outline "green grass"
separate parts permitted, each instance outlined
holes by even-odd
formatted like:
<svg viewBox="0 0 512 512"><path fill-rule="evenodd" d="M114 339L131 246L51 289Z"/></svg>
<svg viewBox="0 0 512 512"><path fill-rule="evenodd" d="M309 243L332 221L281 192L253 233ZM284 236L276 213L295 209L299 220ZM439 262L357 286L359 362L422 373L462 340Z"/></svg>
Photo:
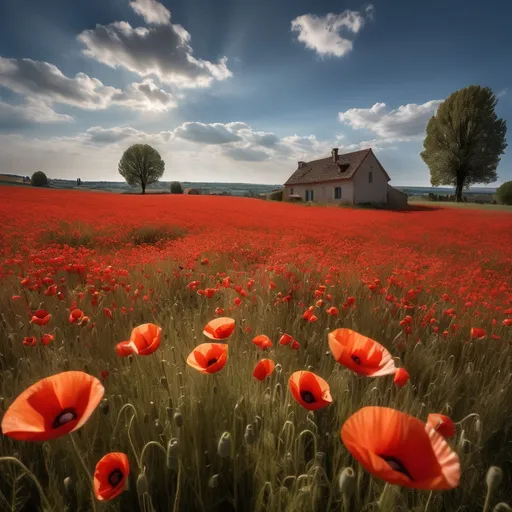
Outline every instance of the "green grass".
<svg viewBox="0 0 512 512"><path fill-rule="evenodd" d="M408 201L410 205L419 205L432 207L453 208L474 209L478 209L494 211L512 211L512 205L492 204L481 204L468 202L464 203L451 202L439 201L433 201L417 200L413 197L409 197Z"/></svg>
<svg viewBox="0 0 512 512"><path fill-rule="evenodd" d="M68 369L81 370L98 376L103 369L109 371L103 403L83 428L73 434L82 462L78 458L69 436L43 443L19 442L0 436L0 454L15 456L35 474L54 511L92 511L89 479L98 460L109 451L123 451L131 462L130 489L112 502L96 503L97 511L244 511L321 512L345 510L337 479L346 466L356 471L356 487L349 501L350 511L481 512L486 494L485 475L490 465L501 466L505 476L492 501L511 500L512 478L512 345L488 339L467 344L467 331L447 339L423 332L418 343L412 338L406 342L396 322L383 322L390 319L383 296L367 301L368 289L355 282L345 291L335 287L333 302L340 305L348 294L356 296L359 306L335 319L322 314L316 324L306 324L301 320L302 309L296 304L273 306L273 295L260 291L258 301L233 312L238 327L229 342L229 362L220 373L203 376L186 365L186 357L196 344L207 341L201 331L218 306L229 308L236 293L230 289L218 294L217 299L207 300L186 289L185 284L200 277L201 270L167 282L148 267L149 278L143 284L159 298L156 308L139 300L130 316L115 310L113 322L101 313L113 299L119 305L127 303L126 292L120 287L94 310L84 305L96 324L94 328L69 325L66 303L28 291L25 296L32 306L46 307L51 313L55 341L48 346L24 347L21 340L30 332L23 301L11 301L18 280L0 290L0 397L0 415L18 394L39 379ZM457 435L450 443L460 456L462 468L461 485L453 491L432 493L395 488L380 509L377 504L385 485L368 474L351 456L340 440L340 428L349 415L366 405L390 406L425 420L430 411L448 414L457 424ZM394 387L391 376L374 379L357 376L335 363L327 348L327 332L341 326L352 328L385 344L409 372L412 380L403 388ZM14 463L2 460L0 478L0 510L37 511L40 503L35 485ZM310 368L329 382L335 403L315 413L304 410L290 397L287 381L293 371ZM151 321L163 327L164 337L158 351L148 357L118 358L114 350L116 342L128 339L132 326ZM271 357L279 366L268 382L256 382L250 374L259 357ZM254 335L268 334L275 346L265 355L250 342ZM224 431L231 433L231 456L224 458L217 454L217 444ZM297 352L277 344L281 332L292 334L302 345ZM226 271L236 280L237 273L221 266L208 270L208 275ZM296 292L307 305L315 302L311 292ZM256 433L255 442L248 442L245 433L250 424ZM161 265L164 275L177 267L170 262ZM290 283L274 278L278 289L287 289ZM176 440L178 451L168 451L169 441ZM472 318L468 312L456 321L463 324ZM419 296L419 302L431 304L429 296ZM128 281L138 282L140 271ZM67 493L64 479L71 478Z"/></svg>

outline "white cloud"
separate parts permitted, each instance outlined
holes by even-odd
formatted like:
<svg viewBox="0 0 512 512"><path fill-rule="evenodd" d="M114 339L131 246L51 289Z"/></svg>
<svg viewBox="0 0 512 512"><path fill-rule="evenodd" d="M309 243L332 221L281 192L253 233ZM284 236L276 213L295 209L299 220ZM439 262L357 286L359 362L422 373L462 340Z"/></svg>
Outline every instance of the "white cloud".
<svg viewBox="0 0 512 512"><path fill-rule="evenodd" d="M498 93L496 96L499 98L503 97L507 95L508 90L509 89L505 88L503 89L499 92Z"/></svg>
<svg viewBox="0 0 512 512"><path fill-rule="evenodd" d="M0 57L0 84L17 93L33 96L51 103L61 103L87 109L105 108L111 98L118 90L112 87L104 86L102 82L83 73L79 73L73 78L68 78L54 65L46 62L36 61L29 59L9 59Z"/></svg>
<svg viewBox="0 0 512 512"><path fill-rule="evenodd" d="M0 84L25 97L28 111L24 116L27 121L31 119L38 122L52 122L72 119L68 116L58 114L52 110L52 104L61 104L91 110L102 110L114 105L141 111L165 111L176 107L175 97L170 93L158 87L150 78L138 83L133 83L124 90L105 85L99 80L80 72L73 78L66 77L54 64L28 59L8 59L0 57ZM9 108L4 105L3 109L5 113L10 110L14 118L18 118L17 107L13 105Z"/></svg>
<svg viewBox="0 0 512 512"><path fill-rule="evenodd" d="M112 100L113 103L132 108L136 110L149 111L165 111L176 107L177 105L175 98L172 94L160 88L150 79L146 79L139 83L133 83L124 90L113 95Z"/></svg>
<svg viewBox="0 0 512 512"><path fill-rule="evenodd" d="M370 130L383 139L406 140L420 136L424 134L428 121L435 113L442 100L433 100L420 105L416 104L410 104L399 106L397 109L389 110L385 103L376 103L370 108L354 108L338 114L339 120L357 130Z"/></svg>
<svg viewBox="0 0 512 512"><path fill-rule="evenodd" d="M165 25L170 23L171 14L169 10L159 2L155 0L134 0L129 3L135 12L143 17L148 24Z"/></svg>
<svg viewBox="0 0 512 512"><path fill-rule="evenodd" d="M0 102L0 126L4 125L10 129L34 123L50 123L71 121L73 118L67 115L57 113L49 106L45 102L35 99L28 98L21 104L11 104L4 102Z"/></svg>
<svg viewBox="0 0 512 512"><path fill-rule="evenodd" d="M316 51L319 56L329 56L342 57L351 51L353 47L353 41L343 36L347 33L357 34L365 24L365 14L369 19L373 19L374 8L370 4L366 9L364 14L357 11L347 10L339 14L330 13L325 16L321 17L311 14L305 14L294 19L291 23L291 30L298 33L297 39L304 44L308 48Z"/></svg>
<svg viewBox="0 0 512 512"><path fill-rule="evenodd" d="M192 48L189 44L192 37L183 26L170 23L171 13L165 7L155 0L135 0L130 5L151 26L133 28L128 22L117 21L107 25L98 25L93 29L82 32L77 38L87 47L82 51L88 57L113 68L122 67L143 77L156 76L161 82L182 87L209 87L214 80L224 80L232 75L227 66L227 57L223 57L216 63L194 57Z"/></svg>
<svg viewBox="0 0 512 512"><path fill-rule="evenodd" d="M202 144L208 144L212 145L221 144L226 144L242 140L242 138L227 124L218 123L208 124L197 122L185 122L184 124L174 130L174 137Z"/></svg>
<svg viewBox="0 0 512 512"><path fill-rule="evenodd" d="M271 156L270 154L262 150L254 149L250 147L232 147L224 151L224 154L230 158L237 161L256 162L261 162L269 159Z"/></svg>

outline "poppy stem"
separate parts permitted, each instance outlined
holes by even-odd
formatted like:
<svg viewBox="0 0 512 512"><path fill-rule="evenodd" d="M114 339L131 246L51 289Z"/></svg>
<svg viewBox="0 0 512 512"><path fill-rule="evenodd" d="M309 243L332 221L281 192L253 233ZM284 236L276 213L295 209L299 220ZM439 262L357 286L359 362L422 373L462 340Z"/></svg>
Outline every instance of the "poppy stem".
<svg viewBox="0 0 512 512"><path fill-rule="evenodd" d="M18 459L14 457L4 456L6 457L0 457L0 462L12 462L19 466L32 481L33 481L37 488L45 507L50 511L52 508L38 480L34 474Z"/></svg>
<svg viewBox="0 0 512 512"><path fill-rule="evenodd" d="M71 441L75 453L80 462L90 486L91 486L91 498L92 512L96 512L96 504L94 494L94 483L90 473L82 458L79 450L75 440L73 434L70 434Z"/></svg>
<svg viewBox="0 0 512 512"><path fill-rule="evenodd" d="M386 483L383 490L378 502L379 509L383 509L386 506L389 510L393 510L394 506L394 500L395 496L393 491L392 484Z"/></svg>
<svg viewBox="0 0 512 512"><path fill-rule="evenodd" d="M178 512L179 509L180 491L181 476L182 464L180 460L179 462L178 473L177 477L176 490L174 502L173 507L173 512Z"/></svg>
<svg viewBox="0 0 512 512"><path fill-rule="evenodd" d="M429 494L427 502L424 509L424 512L427 512L430 504L433 493L433 491L432 490Z"/></svg>
<svg viewBox="0 0 512 512"><path fill-rule="evenodd" d="M140 457L138 458L139 466L139 467L142 471L142 464L143 462L146 449L152 446L158 447L163 453L165 458L167 455L167 453L165 449L161 444L156 441L149 441L143 448Z"/></svg>

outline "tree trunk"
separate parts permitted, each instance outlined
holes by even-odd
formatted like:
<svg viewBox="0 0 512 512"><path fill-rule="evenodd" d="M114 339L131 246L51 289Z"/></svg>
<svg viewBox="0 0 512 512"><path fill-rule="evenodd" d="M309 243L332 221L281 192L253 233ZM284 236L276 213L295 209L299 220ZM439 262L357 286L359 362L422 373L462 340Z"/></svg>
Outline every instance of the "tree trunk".
<svg viewBox="0 0 512 512"><path fill-rule="evenodd" d="M457 178L456 189L456 202L463 202L462 191L463 191L464 179L458 176Z"/></svg>
<svg viewBox="0 0 512 512"><path fill-rule="evenodd" d="M146 184L144 183L141 184L142 188L142 194L145 194Z"/></svg>

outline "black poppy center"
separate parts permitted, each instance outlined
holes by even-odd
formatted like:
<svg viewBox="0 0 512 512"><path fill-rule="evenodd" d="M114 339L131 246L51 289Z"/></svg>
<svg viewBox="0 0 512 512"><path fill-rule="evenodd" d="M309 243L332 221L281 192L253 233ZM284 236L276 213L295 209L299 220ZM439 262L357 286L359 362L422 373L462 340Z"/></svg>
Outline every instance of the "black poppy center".
<svg viewBox="0 0 512 512"><path fill-rule="evenodd" d="M212 358L207 361L207 365L208 367L216 363L217 363L218 359L216 358Z"/></svg>
<svg viewBox="0 0 512 512"><path fill-rule="evenodd" d="M124 475L121 470L117 469L115 469L110 473L108 477L108 481L112 487L116 487L122 480L124 476Z"/></svg>
<svg viewBox="0 0 512 512"><path fill-rule="evenodd" d="M407 476L409 479L414 480L414 479L409 472L406 467L398 458L391 456L385 456L381 455L380 457L385 460L388 464L393 470L401 473Z"/></svg>
<svg viewBox="0 0 512 512"><path fill-rule="evenodd" d="M52 427L54 428L58 428L76 419L77 418L77 414L74 408L66 408L57 416L53 422Z"/></svg>
<svg viewBox="0 0 512 512"><path fill-rule="evenodd" d="M301 391L300 395L303 401L307 403L314 403L316 400L314 396L311 392L307 391Z"/></svg>
<svg viewBox="0 0 512 512"><path fill-rule="evenodd" d="M354 362L358 365L361 365L361 361L360 357L356 356L357 355L352 355L351 357Z"/></svg>

